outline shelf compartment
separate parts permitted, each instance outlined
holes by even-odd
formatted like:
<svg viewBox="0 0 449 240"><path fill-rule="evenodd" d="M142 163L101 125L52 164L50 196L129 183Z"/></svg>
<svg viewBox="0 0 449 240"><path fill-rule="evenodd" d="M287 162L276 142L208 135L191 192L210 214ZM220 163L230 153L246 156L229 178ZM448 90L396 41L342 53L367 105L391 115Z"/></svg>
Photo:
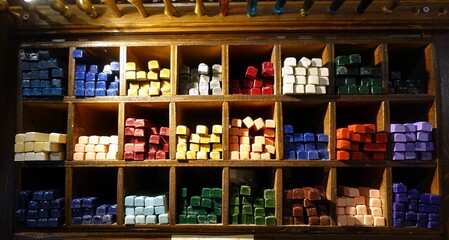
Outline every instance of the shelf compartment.
<svg viewBox="0 0 449 240"><path fill-rule="evenodd" d="M28 132L32 131L48 133L54 132L61 133L67 133L67 124L68 104L63 103L59 102L27 102L23 104L22 115L18 117L21 119L19 126L19 132Z"/></svg>

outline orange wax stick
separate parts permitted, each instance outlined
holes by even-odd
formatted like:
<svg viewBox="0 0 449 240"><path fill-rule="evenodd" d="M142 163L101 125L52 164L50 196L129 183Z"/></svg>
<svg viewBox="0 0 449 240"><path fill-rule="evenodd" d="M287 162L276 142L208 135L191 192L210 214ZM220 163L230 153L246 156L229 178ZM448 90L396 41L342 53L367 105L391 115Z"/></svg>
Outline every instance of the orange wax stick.
<svg viewBox="0 0 449 240"><path fill-rule="evenodd" d="M376 131L376 125L374 124L362 124L364 125L366 129L366 133L375 133Z"/></svg>
<svg viewBox="0 0 449 240"><path fill-rule="evenodd" d="M381 152L374 152L372 155L374 160L385 160L385 153Z"/></svg>
<svg viewBox="0 0 449 240"><path fill-rule="evenodd" d="M239 136L239 130L240 128L235 127L231 127L229 130L229 135L232 136Z"/></svg>
<svg viewBox="0 0 449 240"><path fill-rule="evenodd" d="M351 160L363 160L364 154L361 152L352 152L351 155Z"/></svg>
<svg viewBox="0 0 449 240"><path fill-rule="evenodd" d="M375 144L373 143L364 143L363 146L363 151L375 151Z"/></svg>
<svg viewBox="0 0 449 240"><path fill-rule="evenodd" d="M387 147L386 144L382 143L375 143L375 151L378 152L386 152L387 148L386 150Z"/></svg>
<svg viewBox="0 0 449 240"><path fill-rule="evenodd" d="M274 138L275 136L275 130L271 128L265 128L263 129L264 135L264 137Z"/></svg>
<svg viewBox="0 0 449 240"><path fill-rule="evenodd" d="M349 125L348 128L351 132L358 133L366 133L366 127L364 125L360 124L351 124L353 125Z"/></svg>
<svg viewBox="0 0 449 240"><path fill-rule="evenodd" d="M230 144L230 149L231 153L233 151L239 151L240 149L240 144L235 143L231 143L233 144Z"/></svg>
<svg viewBox="0 0 449 240"><path fill-rule="evenodd" d="M366 134L362 134L361 137L361 142L367 143L371 143L372 141L372 135L367 133Z"/></svg>
<svg viewBox="0 0 449 240"><path fill-rule="evenodd" d="M348 160L350 159L350 155L348 151L340 150L339 149L336 153L337 157L336 155L336 160Z"/></svg>
<svg viewBox="0 0 449 240"><path fill-rule="evenodd" d="M350 132L350 140L354 142L361 142L361 134L352 132Z"/></svg>
<svg viewBox="0 0 449 240"><path fill-rule="evenodd" d="M360 151L360 143L352 142L351 141L351 146L350 151L356 152Z"/></svg>
<svg viewBox="0 0 449 240"><path fill-rule="evenodd" d="M337 149L344 149L348 150L351 149L351 142L348 140L339 139L338 141L337 139Z"/></svg>
<svg viewBox="0 0 449 240"><path fill-rule="evenodd" d="M375 142L378 143L387 143L388 141L388 134L384 132L378 132L380 133L376 133L375 136Z"/></svg>
<svg viewBox="0 0 449 240"><path fill-rule="evenodd" d="M337 134L337 139L350 139L350 132L348 128L340 128L336 130Z"/></svg>

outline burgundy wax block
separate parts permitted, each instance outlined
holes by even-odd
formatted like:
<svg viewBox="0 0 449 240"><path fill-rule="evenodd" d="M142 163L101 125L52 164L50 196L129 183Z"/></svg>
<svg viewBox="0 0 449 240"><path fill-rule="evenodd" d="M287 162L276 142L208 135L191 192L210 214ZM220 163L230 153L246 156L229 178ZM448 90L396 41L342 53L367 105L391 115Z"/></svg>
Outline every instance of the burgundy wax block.
<svg viewBox="0 0 449 240"><path fill-rule="evenodd" d="M134 142L135 144L139 144L146 143L146 137L134 137Z"/></svg>
<svg viewBox="0 0 449 240"><path fill-rule="evenodd" d="M261 93L261 89L259 88L251 88L250 91L250 95L260 95Z"/></svg>
<svg viewBox="0 0 449 240"><path fill-rule="evenodd" d="M406 133L407 132L416 132L416 126L412 123L405 123L404 125Z"/></svg>
<svg viewBox="0 0 449 240"><path fill-rule="evenodd" d="M250 89L242 88L244 89L241 89L243 95L250 95L251 91L250 93Z"/></svg>
<svg viewBox="0 0 449 240"><path fill-rule="evenodd" d="M375 124L367 123L368 124L363 124L364 127L365 125L365 129L366 133L368 133L372 134L376 133L376 126Z"/></svg>
<svg viewBox="0 0 449 240"><path fill-rule="evenodd" d="M134 160L134 152L126 151L124 153L124 160Z"/></svg>
<svg viewBox="0 0 449 240"><path fill-rule="evenodd" d="M133 127L125 127L124 132L125 136L134 136L135 128Z"/></svg>
<svg viewBox="0 0 449 240"><path fill-rule="evenodd" d="M254 79L257 75L258 69L252 66L248 66L245 74L245 78L250 79Z"/></svg>
<svg viewBox="0 0 449 240"><path fill-rule="evenodd" d="M156 155L156 152L148 152L148 159L155 159Z"/></svg>
<svg viewBox="0 0 449 240"><path fill-rule="evenodd" d="M432 130L432 124L430 122L420 121L422 122L417 122L413 124L416 126L416 130L418 131L427 132L431 132Z"/></svg>
<svg viewBox="0 0 449 240"><path fill-rule="evenodd" d="M309 216L309 225L320 225L320 217L316 216Z"/></svg>
<svg viewBox="0 0 449 240"><path fill-rule="evenodd" d="M372 155L371 159L376 160L385 160L385 152L373 152Z"/></svg>
<svg viewBox="0 0 449 240"><path fill-rule="evenodd" d="M146 119L135 119L134 127L135 126L137 128L148 128L152 126L152 125L150 121Z"/></svg>
<svg viewBox="0 0 449 240"><path fill-rule="evenodd" d="M294 225L300 225L305 223L304 221L304 217L293 217Z"/></svg>
<svg viewBox="0 0 449 240"><path fill-rule="evenodd" d="M403 152L395 152L394 151L392 160L405 160L405 152L401 151Z"/></svg>
<svg viewBox="0 0 449 240"><path fill-rule="evenodd" d="M159 135L158 128L156 127L150 127L148 130L149 135Z"/></svg>
<svg viewBox="0 0 449 240"><path fill-rule="evenodd" d="M127 118L125 122L125 127L133 127L135 122L135 118Z"/></svg>
<svg viewBox="0 0 449 240"><path fill-rule="evenodd" d="M146 149L146 144L144 143L137 143L139 144L134 144L134 152L144 152L148 151Z"/></svg>
<svg viewBox="0 0 449 240"><path fill-rule="evenodd" d="M310 207L312 208L306 208L306 213L308 217L315 216L317 216L317 209L314 207Z"/></svg>
<svg viewBox="0 0 449 240"><path fill-rule="evenodd" d="M413 152L406 151L405 154L405 160L415 160L416 158L416 152L413 151Z"/></svg>
<svg viewBox="0 0 449 240"><path fill-rule="evenodd" d="M405 145L407 144L403 143L394 143L392 149L393 147L393 151L396 152L404 152L405 150Z"/></svg>
<svg viewBox="0 0 449 240"><path fill-rule="evenodd" d="M158 150L156 153L156 159L166 159L166 152L162 151L163 150Z"/></svg>
<svg viewBox="0 0 449 240"><path fill-rule="evenodd" d="M312 201L316 201L321 200L321 196L319 190L315 188L307 187L303 187L304 197Z"/></svg>
<svg viewBox="0 0 449 240"><path fill-rule="evenodd" d="M262 87L262 95L273 95L273 88L271 87Z"/></svg>
<svg viewBox="0 0 449 240"><path fill-rule="evenodd" d="M422 152L426 151L426 143L424 142L415 142L415 149L413 150L417 151Z"/></svg>
<svg viewBox="0 0 449 240"><path fill-rule="evenodd" d="M406 132L405 134L406 142L412 142L416 141L416 136L414 132Z"/></svg>
<svg viewBox="0 0 449 240"><path fill-rule="evenodd" d="M292 212L292 216L295 217L302 217L304 214L303 207L297 206L299 207L293 207Z"/></svg>
<svg viewBox="0 0 449 240"><path fill-rule="evenodd" d="M306 198L304 200L304 207L308 208L311 207L315 207L315 206L314 202Z"/></svg>
<svg viewBox="0 0 449 240"><path fill-rule="evenodd" d="M421 141L432 141L432 134L429 132L417 132L416 135L416 140Z"/></svg>
<svg viewBox="0 0 449 240"><path fill-rule="evenodd" d="M242 84L242 88L247 88L249 89L253 87L254 81L255 80L250 79L247 79L243 80Z"/></svg>
<svg viewBox="0 0 449 240"><path fill-rule="evenodd" d="M160 150L165 152L169 152L169 144L167 143L161 143L158 148Z"/></svg>
<svg viewBox="0 0 449 240"><path fill-rule="evenodd" d="M304 193L302 189L300 188L296 188L292 190L293 192L293 199L303 199L304 197Z"/></svg>
<svg viewBox="0 0 449 240"><path fill-rule="evenodd" d="M285 199L289 200L293 199L293 190L284 190L284 195Z"/></svg>
<svg viewBox="0 0 449 240"><path fill-rule="evenodd" d="M125 136L125 143L135 143L135 137L133 136Z"/></svg>
<svg viewBox="0 0 449 240"><path fill-rule="evenodd" d="M240 88L232 88L231 90L231 94L242 94L242 92Z"/></svg>
<svg viewBox="0 0 449 240"><path fill-rule="evenodd" d="M134 150L134 143L126 143L124 146L124 151L127 152L133 152Z"/></svg>
<svg viewBox="0 0 449 240"><path fill-rule="evenodd" d="M156 144L152 144L150 143L148 147L148 152L157 152L159 146Z"/></svg>
<svg viewBox="0 0 449 240"><path fill-rule="evenodd" d="M237 80L233 79L235 80L230 80L229 83L229 88L231 89L238 88L238 89L240 88L239 81L240 80Z"/></svg>
<svg viewBox="0 0 449 240"><path fill-rule="evenodd" d="M149 143L154 144L159 144L160 142L160 137L161 139L160 135L151 135L149 139Z"/></svg>
<svg viewBox="0 0 449 240"><path fill-rule="evenodd" d="M253 82L253 86L251 87L256 88L261 88L263 85L263 80L261 79L256 78Z"/></svg>
<svg viewBox="0 0 449 240"><path fill-rule="evenodd" d="M169 133L169 128L167 127L161 127L159 133L160 135L165 136L169 136L170 132Z"/></svg>
<svg viewBox="0 0 449 240"><path fill-rule="evenodd" d="M145 153L143 152L135 152L134 155L134 160L136 160L141 161L145 159Z"/></svg>
<svg viewBox="0 0 449 240"><path fill-rule="evenodd" d="M134 132L134 136L137 137L145 137L146 135L147 130L144 128L135 128Z"/></svg>
<svg viewBox="0 0 449 240"><path fill-rule="evenodd" d="M415 144L413 143L406 143L405 146L405 151L414 151L415 149Z"/></svg>
<svg viewBox="0 0 449 240"><path fill-rule="evenodd" d="M405 131L405 126L402 124L390 124L390 129L391 133L404 133Z"/></svg>
<svg viewBox="0 0 449 240"><path fill-rule="evenodd" d="M393 133L392 136L393 142L406 142L406 139L404 134L402 133Z"/></svg>

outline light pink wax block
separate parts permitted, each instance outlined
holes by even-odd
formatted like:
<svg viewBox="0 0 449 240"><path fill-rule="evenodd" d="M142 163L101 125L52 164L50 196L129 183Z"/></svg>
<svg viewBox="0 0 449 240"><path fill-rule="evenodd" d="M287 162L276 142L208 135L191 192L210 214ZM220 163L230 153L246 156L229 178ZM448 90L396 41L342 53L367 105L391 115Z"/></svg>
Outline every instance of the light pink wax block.
<svg viewBox="0 0 449 240"><path fill-rule="evenodd" d="M124 132L125 136L134 136L135 128L133 127L125 127L125 128Z"/></svg>
<svg viewBox="0 0 449 240"><path fill-rule="evenodd" d="M261 154L256 152L250 152L250 159L253 160L260 160L261 158Z"/></svg>
<svg viewBox="0 0 449 240"><path fill-rule="evenodd" d="M370 198L369 201L369 206L372 207L380 207L381 209L382 205L382 202L380 198Z"/></svg>
<svg viewBox="0 0 449 240"><path fill-rule="evenodd" d="M95 160L96 154L95 152L89 152L85 153L85 160Z"/></svg>
<svg viewBox="0 0 449 240"><path fill-rule="evenodd" d="M251 148L253 152L259 153L263 152L264 148L262 144L257 143L253 143L255 144L252 144Z"/></svg>
<svg viewBox="0 0 449 240"><path fill-rule="evenodd" d="M144 143L140 143L138 144L134 144L134 152L146 152L146 144Z"/></svg>
<svg viewBox="0 0 449 240"><path fill-rule="evenodd" d="M125 121L125 127L134 127L135 119L136 118L127 118Z"/></svg>
<svg viewBox="0 0 449 240"><path fill-rule="evenodd" d="M256 78L258 70L258 69L252 66L248 66L245 74L245 78L249 79L253 79Z"/></svg>
<svg viewBox="0 0 449 240"><path fill-rule="evenodd" d="M248 136L240 136L239 139L239 143L242 144L250 144L250 137Z"/></svg>
<svg viewBox="0 0 449 240"><path fill-rule="evenodd" d="M248 116L247 117L242 120L242 121L246 128L250 129L254 124L254 122L252 118Z"/></svg>
<svg viewBox="0 0 449 240"><path fill-rule="evenodd" d="M155 144L149 144L148 148L148 152L157 152L159 149L159 145Z"/></svg>
<svg viewBox="0 0 449 240"><path fill-rule="evenodd" d="M271 119L266 119L265 122L265 128L272 128L274 129L276 127L275 122L275 120Z"/></svg>
<svg viewBox="0 0 449 240"><path fill-rule="evenodd" d="M364 225L367 226L373 226L374 224L374 217L371 215L363 215L364 219Z"/></svg>
<svg viewBox="0 0 449 240"><path fill-rule="evenodd" d="M353 197L360 196L359 190L356 188L348 187L344 187L343 191L345 192L343 194L348 197Z"/></svg>
<svg viewBox="0 0 449 240"><path fill-rule="evenodd" d="M134 152L132 151L125 151L123 155L124 155L124 160L134 160Z"/></svg>
<svg viewBox="0 0 449 240"><path fill-rule="evenodd" d="M159 133L160 135L164 136L168 136L170 135L170 131L168 127L161 127Z"/></svg>
<svg viewBox="0 0 449 240"><path fill-rule="evenodd" d="M148 128L147 134L150 135L159 135L159 133L158 128L153 126L153 127Z"/></svg>
<svg viewBox="0 0 449 240"><path fill-rule="evenodd" d="M256 78L253 82L253 84L252 88L256 88L260 89L263 85L263 80L261 79Z"/></svg>
<svg viewBox="0 0 449 240"><path fill-rule="evenodd" d="M137 137L145 137L147 132L148 131L144 128L135 128L134 132L134 136Z"/></svg>
<svg viewBox="0 0 449 240"><path fill-rule="evenodd" d="M85 158L85 153L83 152L75 152L73 156L73 160L84 160Z"/></svg>
<svg viewBox="0 0 449 240"><path fill-rule="evenodd" d="M263 152L262 154L261 152L261 160L270 160L271 158L271 154L267 152Z"/></svg>
<svg viewBox="0 0 449 240"><path fill-rule="evenodd" d="M250 155L249 152L245 151L240 151L239 154L239 159L242 160L248 160L250 159Z"/></svg>
<svg viewBox="0 0 449 240"><path fill-rule="evenodd" d="M249 129L247 128L240 128L239 130L239 134L237 135L242 136L249 136Z"/></svg>
<svg viewBox="0 0 449 240"><path fill-rule="evenodd" d="M98 152L96 153L101 152L105 153L108 152L108 145L98 144L96 145L95 146L95 150L94 148L95 152Z"/></svg>
<svg viewBox="0 0 449 240"><path fill-rule="evenodd" d="M273 95L273 87L269 86L271 87L265 87L267 86L263 87L262 88L262 95Z"/></svg>
<svg viewBox="0 0 449 240"><path fill-rule="evenodd" d="M367 208L366 205L356 205L356 211L357 213L355 214L360 215L364 215L368 214Z"/></svg>
<svg viewBox="0 0 449 240"><path fill-rule="evenodd" d="M346 198L344 197L338 197L336 202L336 206L339 207L345 207L347 206L346 202Z"/></svg>
<svg viewBox="0 0 449 240"><path fill-rule="evenodd" d="M275 154L276 151L274 146L272 145L265 145L264 147L266 152L270 153L271 154Z"/></svg>
<svg viewBox="0 0 449 240"><path fill-rule="evenodd" d="M240 158L239 151L231 151L231 155L230 159L234 160L238 160Z"/></svg>
<svg viewBox="0 0 449 240"><path fill-rule="evenodd" d="M242 125L242 120L237 118L233 118L231 121L231 127L235 127L240 128Z"/></svg>
<svg viewBox="0 0 449 240"><path fill-rule="evenodd" d="M356 207L352 206L346 206L345 209L345 213L348 215L355 215L356 213Z"/></svg>
<svg viewBox="0 0 449 240"><path fill-rule="evenodd" d="M250 91L250 95L261 95L262 93L260 88L251 88Z"/></svg>
<svg viewBox="0 0 449 240"><path fill-rule="evenodd" d="M156 153L156 159L166 159L166 152L162 151L163 150L158 150Z"/></svg>
<svg viewBox="0 0 449 240"><path fill-rule="evenodd" d="M355 226L356 219L355 218L353 215L348 215L347 218L347 226Z"/></svg>
<svg viewBox="0 0 449 240"><path fill-rule="evenodd" d="M86 145L85 146L85 152L95 152L95 146L97 145L93 144L88 144Z"/></svg>
<svg viewBox="0 0 449 240"><path fill-rule="evenodd" d="M251 150L251 145L247 144L240 144L239 151L242 152L250 152Z"/></svg>
<svg viewBox="0 0 449 240"><path fill-rule="evenodd" d="M134 160L136 160L141 161L145 159L145 153L143 152L134 152Z"/></svg>
<svg viewBox="0 0 449 240"><path fill-rule="evenodd" d="M97 152L95 158L97 160L106 160L106 153L104 152Z"/></svg>
<svg viewBox="0 0 449 240"><path fill-rule="evenodd" d="M87 145L83 144L79 144L79 143L75 145L75 147L74 151L77 152L81 153L85 152L85 146Z"/></svg>
<svg viewBox="0 0 449 240"><path fill-rule="evenodd" d="M385 226L385 218L381 216L376 216L372 217L374 218L374 226Z"/></svg>
<svg viewBox="0 0 449 240"><path fill-rule="evenodd" d="M149 139L149 143L154 144L159 144L160 142L160 137L161 139L160 135L151 135Z"/></svg>
<svg viewBox="0 0 449 240"><path fill-rule="evenodd" d="M124 151L127 152L133 152L134 150L134 143L126 143L124 146Z"/></svg>
<svg viewBox="0 0 449 240"><path fill-rule="evenodd" d="M147 138L145 137L134 137L134 143L137 144L141 143L145 143L147 142Z"/></svg>
<svg viewBox="0 0 449 240"><path fill-rule="evenodd" d="M246 79L244 80L243 80L242 84L242 88L244 89L248 89L252 88L253 84L254 84L254 80L252 79Z"/></svg>
<svg viewBox="0 0 449 240"><path fill-rule="evenodd" d="M239 144L239 138L241 137L237 136L229 136L229 143L231 144L236 143L234 144Z"/></svg>
<svg viewBox="0 0 449 240"><path fill-rule="evenodd" d="M255 120L254 121L254 125L256 130L259 130L265 127L265 121L260 117Z"/></svg>
<svg viewBox="0 0 449 240"><path fill-rule="evenodd" d="M355 203L354 198L350 197L346 197L346 205L349 206L355 206Z"/></svg>
<svg viewBox="0 0 449 240"><path fill-rule="evenodd" d="M363 196L356 196L358 197L354 197L354 201L355 205L364 205L366 204L365 197Z"/></svg>
<svg viewBox="0 0 449 240"><path fill-rule="evenodd" d="M347 215L337 215L337 224L340 226L347 226Z"/></svg>
<svg viewBox="0 0 449 240"><path fill-rule="evenodd" d="M370 207L369 210L369 214L373 216L383 216L382 208L378 207Z"/></svg>
<svg viewBox="0 0 449 240"><path fill-rule="evenodd" d="M263 136L256 136L254 137L254 141L253 143L261 144L265 144L265 137Z"/></svg>
<svg viewBox="0 0 449 240"><path fill-rule="evenodd" d="M275 130L271 128L265 128L264 127L263 132L264 137L274 138L275 136Z"/></svg>
<svg viewBox="0 0 449 240"><path fill-rule="evenodd" d="M229 130L229 136L239 136L239 132L240 128L235 127L231 127Z"/></svg>
<svg viewBox="0 0 449 240"><path fill-rule="evenodd" d="M355 220L355 225L358 226L363 226L364 224L364 215L356 215L354 216Z"/></svg>
<svg viewBox="0 0 449 240"><path fill-rule="evenodd" d="M336 209L336 215L346 215L345 211L345 207L337 206Z"/></svg>
<svg viewBox="0 0 449 240"><path fill-rule="evenodd" d="M152 126L153 125L149 120L145 119L135 119L134 127L135 126L137 128L148 128Z"/></svg>

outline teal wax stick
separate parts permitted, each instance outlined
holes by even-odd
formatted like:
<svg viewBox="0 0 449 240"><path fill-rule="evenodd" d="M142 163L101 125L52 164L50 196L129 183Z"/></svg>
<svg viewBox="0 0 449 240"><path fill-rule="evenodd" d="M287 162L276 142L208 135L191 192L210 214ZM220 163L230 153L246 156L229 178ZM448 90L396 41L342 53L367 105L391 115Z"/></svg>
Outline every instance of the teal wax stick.
<svg viewBox="0 0 449 240"><path fill-rule="evenodd" d="M251 17L256 15L257 7L258 0L247 0L247 15Z"/></svg>
<svg viewBox="0 0 449 240"><path fill-rule="evenodd" d="M274 14L278 15L282 13L286 4L287 0L276 0L275 6L274 9Z"/></svg>

